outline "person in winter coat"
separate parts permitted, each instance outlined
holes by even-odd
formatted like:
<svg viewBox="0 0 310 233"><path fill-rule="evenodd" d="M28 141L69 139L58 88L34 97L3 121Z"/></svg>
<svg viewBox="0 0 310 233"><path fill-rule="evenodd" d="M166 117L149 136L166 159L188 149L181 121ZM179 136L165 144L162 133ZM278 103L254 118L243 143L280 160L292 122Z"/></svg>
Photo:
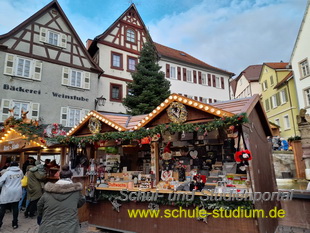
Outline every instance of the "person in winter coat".
<svg viewBox="0 0 310 233"><path fill-rule="evenodd" d="M0 178L0 185L2 189L0 196L0 227L2 226L3 222L3 217L4 217L7 205L11 205L13 212L13 217L12 226L14 229L18 228L18 212L19 214L18 206L19 200L20 200L22 196L22 192L21 179L23 178L23 174L22 170L18 167L18 163L16 162L12 162L10 166L7 170Z"/></svg>
<svg viewBox="0 0 310 233"><path fill-rule="evenodd" d="M82 183L73 183L71 179L72 175L68 165L64 165L60 173L60 179L56 183L52 183L48 182L44 187L45 191L43 195L40 199L37 206L38 212L39 233L59 233L63 232L68 233L76 233L80 232L80 229L78 217L78 210L85 202L85 197L81 193L82 187Z"/></svg>
<svg viewBox="0 0 310 233"><path fill-rule="evenodd" d="M43 182L46 178L46 172L44 167L43 164L38 164L34 167L31 167L28 172L27 174L28 178L27 193L27 198L30 202L28 206L27 206L24 214L27 219L28 215L30 217L34 217L37 209L37 204L40 198L43 194L43 188L44 184Z"/></svg>

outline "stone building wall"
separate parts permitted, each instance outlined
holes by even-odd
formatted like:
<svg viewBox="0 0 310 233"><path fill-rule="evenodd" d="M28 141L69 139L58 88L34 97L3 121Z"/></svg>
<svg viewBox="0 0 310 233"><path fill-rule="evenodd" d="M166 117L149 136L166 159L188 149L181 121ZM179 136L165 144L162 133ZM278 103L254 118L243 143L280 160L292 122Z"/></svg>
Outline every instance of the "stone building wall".
<svg viewBox="0 0 310 233"><path fill-rule="evenodd" d="M283 178L283 173L281 172L289 172L292 174L292 178L295 178L296 176L296 170L294 160L294 155L292 151L273 151L273 158L275 173L277 179L282 178Z"/></svg>

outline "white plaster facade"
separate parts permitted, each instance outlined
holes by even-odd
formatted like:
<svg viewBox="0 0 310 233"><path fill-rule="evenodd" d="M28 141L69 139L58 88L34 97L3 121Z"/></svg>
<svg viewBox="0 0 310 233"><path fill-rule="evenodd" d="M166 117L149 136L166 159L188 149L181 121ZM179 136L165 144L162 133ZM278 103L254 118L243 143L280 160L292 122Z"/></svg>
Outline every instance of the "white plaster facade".
<svg viewBox="0 0 310 233"><path fill-rule="evenodd" d="M309 44L310 38L310 1L308 1L306 10L300 28L295 44L291 57L290 64L294 73L294 78L296 87L299 106L299 109L303 108L310 109L310 69L309 65L310 61L310 48Z"/></svg>

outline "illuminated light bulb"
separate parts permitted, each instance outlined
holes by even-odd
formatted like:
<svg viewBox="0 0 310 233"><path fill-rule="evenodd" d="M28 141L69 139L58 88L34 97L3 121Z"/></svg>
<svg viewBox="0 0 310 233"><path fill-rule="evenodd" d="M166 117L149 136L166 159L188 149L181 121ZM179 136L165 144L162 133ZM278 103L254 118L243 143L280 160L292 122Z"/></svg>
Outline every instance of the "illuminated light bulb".
<svg viewBox="0 0 310 233"><path fill-rule="evenodd" d="M121 127L118 131L122 131Z"/></svg>
<svg viewBox="0 0 310 233"><path fill-rule="evenodd" d="M153 110L153 113L156 114L158 112L155 110Z"/></svg>
<svg viewBox="0 0 310 233"><path fill-rule="evenodd" d="M143 123L145 123L145 120L140 121Z"/></svg>
<svg viewBox="0 0 310 233"><path fill-rule="evenodd" d="M107 124L111 126L112 123L110 122Z"/></svg>
<svg viewBox="0 0 310 233"><path fill-rule="evenodd" d="M168 103L170 101L167 99L163 102Z"/></svg>
<svg viewBox="0 0 310 233"><path fill-rule="evenodd" d="M207 110L208 112L209 108L208 105L207 107L206 105L205 110Z"/></svg>
<svg viewBox="0 0 310 233"><path fill-rule="evenodd" d="M186 99L184 99L183 102L186 103L189 101Z"/></svg>
<svg viewBox="0 0 310 233"><path fill-rule="evenodd" d="M151 113L148 115L151 117L154 115Z"/></svg>
<svg viewBox="0 0 310 233"><path fill-rule="evenodd" d="M104 118L100 117L98 118L101 120Z"/></svg>
<svg viewBox="0 0 310 233"><path fill-rule="evenodd" d="M90 112L86 115L91 115L93 113Z"/></svg>
<svg viewBox="0 0 310 233"><path fill-rule="evenodd" d="M179 98L177 96L173 96L173 99L177 100L175 99Z"/></svg>
<svg viewBox="0 0 310 233"><path fill-rule="evenodd" d="M138 123L138 126L141 126L141 123Z"/></svg>
<svg viewBox="0 0 310 233"><path fill-rule="evenodd" d="M169 99L173 99L173 97L171 96L169 96Z"/></svg>
<svg viewBox="0 0 310 233"><path fill-rule="evenodd" d="M71 133L67 133L67 137L69 134Z"/></svg>
<svg viewBox="0 0 310 233"><path fill-rule="evenodd" d="M149 117L145 117L146 120L149 120Z"/></svg>
<svg viewBox="0 0 310 233"><path fill-rule="evenodd" d="M120 127L116 126L115 129L118 129Z"/></svg>
<svg viewBox="0 0 310 233"><path fill-rule="evenodd" d="M4 138L6 137L1 137L2 140L6 139Z"/></svg>
<svg viewBox="0 0 310 233"><path fill-rule="evenodd" d="M159 106L155 109L160 110L160 106Z"/></svg>
<svg viewBox="0 0 310 233"><path fill-rule="evenodd" d="M189 103L191 106L193 102L191 101L189 101Z"/></svg>
<svg viewBox="0 0 310 233"><path fill-rule="evenodd" d="M134 129L137 129L139 127L135 126Z"/></svg>
<svg viewBox="0 0 310 233"><path fill-rule="evenodd" d="M218 110L215 112L219 115L221 112L222 111Z"/></svg>
<svg viewBox="0 0 310 233"><path fill-rule="evenodd" d="M212 108L211 111L212 113L216 110Z"/></svg>
<svg viewBox="0 0 310 233"><path fill-rule="evenodd" d="M112 127L115 127L115 124L112 124Z"/></svg>
<svg viewBox="0 0 310 233"><path fill-rule="evenodd" d="M3 135L6 137L9 135L7 133Z"/></svg>
<svg viewBox="0 0 310 233"><path fill-rule="evenodd" d="M161 106L164 107L166 105L163 103L161 103Z"/></svg>
<svg viewBox="0 0 310 233"><path fill-rule="evenodd" d="M196 108L198 105L198 103L195 102L194 105Z"/></svg>
<svg viewBox="0 0 310 233"><path fill-rule="evenodd" d="M182 98L180 97L177 99L180 101L182 101Z"/></svg>
<svg viewBox="0 0 310 233"><path fill-rule="evenodd" d="M99 117L100 116L96 115L96 118L99 119Z"/></svg>
<svg viewBox="0 0 310 233"><path fill-rule="evenodd" d="M199 108L202 109L203 107L202 103L201 105L200 103Z"/></svg>

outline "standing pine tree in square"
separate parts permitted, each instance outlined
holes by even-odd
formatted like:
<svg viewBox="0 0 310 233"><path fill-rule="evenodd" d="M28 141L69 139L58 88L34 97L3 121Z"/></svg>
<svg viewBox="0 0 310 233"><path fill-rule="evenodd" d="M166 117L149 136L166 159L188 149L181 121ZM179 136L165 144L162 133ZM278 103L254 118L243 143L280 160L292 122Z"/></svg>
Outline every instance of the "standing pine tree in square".
<svg viewBox="0 0 310 233"><path fill-rule="evenodd" d="M140 54L139 61L136 67L136 71L132 74L133 82L128 85L129 90L129 94L124 98L123 103L127 108L128 113L134 115L145 114L149 113L168 97L170 94L170 83L167 79L166 81L164 72L160 71L161 68L158 64L158 58L155 47L150 41L144 44Z"/></svg>

